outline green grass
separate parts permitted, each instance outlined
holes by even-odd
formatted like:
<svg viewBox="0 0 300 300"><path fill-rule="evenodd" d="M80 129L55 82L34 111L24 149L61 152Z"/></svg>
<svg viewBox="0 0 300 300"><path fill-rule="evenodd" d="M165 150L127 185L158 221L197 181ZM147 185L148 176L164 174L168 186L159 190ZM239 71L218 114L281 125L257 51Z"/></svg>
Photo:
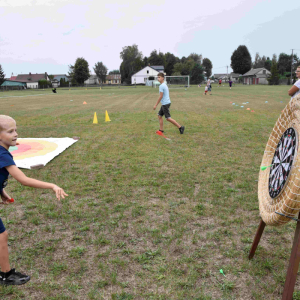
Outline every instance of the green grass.
<svg viewBox="0 0 300 300"><path fill-rule="evenodd" d="M33 276L29 283L21 287L0 288L0 298L11 299L166 299L280 299L282 293L295 226L292 222L282 227L267 227L253 261L247 258L259 221L257 182L260 164L268 137L281 111L289 101L287 86L237 86L230 90L227 86L220 88L213 84L212 96L203 96L204 88L170 89L172 117L187 128L183 136L170 124L165 124L165 135L172 140L170 142L154 134L158 127L157 112L152 111L158 97L158 89L143 87L128 89L58 89L58 94L52 94L51 90L0 92L1 112L16 119L20 137L67 137L79 136L80 140L40 170L24 170L27 176L59 184L70 196L58 203L51 191L28 188L11 179L6 190L16 199L14 204L0 208L0 215L9 232L10 258L12 266ZM92 124L94 111L98 114L99 125ZM105 109L109 114L111 122L104 123ZM243 109L229 102L240 104L248 102ZM293 298L299 299L298 285ZM246 111L247 106L256 112ZM219 273L222 268L226 277Z"/></svg>

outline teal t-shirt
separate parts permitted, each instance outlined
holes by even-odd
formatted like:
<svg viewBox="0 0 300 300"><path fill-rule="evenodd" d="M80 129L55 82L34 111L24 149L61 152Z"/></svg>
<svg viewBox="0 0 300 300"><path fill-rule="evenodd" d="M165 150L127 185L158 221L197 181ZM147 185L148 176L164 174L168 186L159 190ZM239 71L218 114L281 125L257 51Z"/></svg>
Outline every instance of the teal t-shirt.
<svg viewBox="0 0 300 300"><path fill-rule="evenodd" d="M159 87L159 92L163 92L163 98L161 99L161 103L162 105L166 105L171 103L169 95L169 90L166 84L164 83L162 83Z"/></svg>

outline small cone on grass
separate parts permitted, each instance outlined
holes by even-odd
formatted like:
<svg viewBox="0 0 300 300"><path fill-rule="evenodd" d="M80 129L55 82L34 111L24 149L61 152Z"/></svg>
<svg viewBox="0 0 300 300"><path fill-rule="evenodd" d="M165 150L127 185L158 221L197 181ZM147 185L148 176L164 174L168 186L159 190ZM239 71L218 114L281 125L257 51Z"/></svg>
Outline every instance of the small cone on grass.
<svg viewBox="0 0 300 300"><path fill-rule="evenodd" d="M108 114L108 113L106 109L105 116L105 122L110 122L111 121Z"/></svg>
<svg viewBox="0 0 300 300"><path fill-rule="evenodd" d="M97 115L95 111L94 115L93 124L98 124Z"/></svg>
<svg viewBox="0 0 300 300"><path fill-rule="evenodd" d="M85 102L84 100L83 104L87 104L86 100Z"/></svg>

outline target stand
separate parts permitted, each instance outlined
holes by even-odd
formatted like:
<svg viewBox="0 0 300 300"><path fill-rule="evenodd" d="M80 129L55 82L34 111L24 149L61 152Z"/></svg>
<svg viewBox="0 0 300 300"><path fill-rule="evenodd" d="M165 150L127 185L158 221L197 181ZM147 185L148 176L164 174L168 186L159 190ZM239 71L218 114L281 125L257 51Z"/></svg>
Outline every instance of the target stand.
<svg viewBox="0 0 300 300"><path fill-rule="evenodd" d="M292 300L293 294L298 272L300 260L300 223L298 220L295 232L293 244L287 273L282 298L282 300ZM263 220L261 220L254 239L249 255L249 260L253 258L266 224ZM300 219L300 212L298 217Z"/></svg>
<svg viewBox="0 0 300 300"><path fill-rule="evenodd" d="M264 154L259 175L258 188L259 210L260 210L261 220L254 239L249 255L249 259L253 258L258 245L266 225L277 226L283 225L292 220L297 222L292 249L283 292L282 300L292 300L300 261L300 152L298 156L300 132L300 95L291 100L282 112L275 125L269 138ZM298 215L298 220L294 217Z"/></svg>

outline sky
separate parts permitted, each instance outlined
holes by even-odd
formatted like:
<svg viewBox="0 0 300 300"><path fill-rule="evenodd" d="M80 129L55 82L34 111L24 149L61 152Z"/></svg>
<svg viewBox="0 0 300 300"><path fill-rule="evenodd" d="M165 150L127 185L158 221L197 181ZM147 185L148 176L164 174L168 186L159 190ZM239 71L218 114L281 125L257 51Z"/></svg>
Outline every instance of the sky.
<svg viewBox="0 0 300 300"><path fill-rule="evenodd" d="M110 70L119 69L121 62L120 53L124 47L136 44L144 56L149 56L153 50L172 53L180 58L191 53L202 54L203 58L209 58L213 65L213 73L225 73L233 71L230 67L232 53L240 45L247 45L253 61L256 53L270 57L274 54L286 53L291 55L291 48L300 58L300 46L297 27L300 16L300 0L232 0L228 1L220 0L209 1L197 0L166 0L158 1L112 0L108 1L86 0L0 0L0 62L7 78L12 75L34 73L67 74L69 70L68 65L73 64L79 56L88 60L90 70L94 73L93 68L96 63L101 61Z"/></svg>

